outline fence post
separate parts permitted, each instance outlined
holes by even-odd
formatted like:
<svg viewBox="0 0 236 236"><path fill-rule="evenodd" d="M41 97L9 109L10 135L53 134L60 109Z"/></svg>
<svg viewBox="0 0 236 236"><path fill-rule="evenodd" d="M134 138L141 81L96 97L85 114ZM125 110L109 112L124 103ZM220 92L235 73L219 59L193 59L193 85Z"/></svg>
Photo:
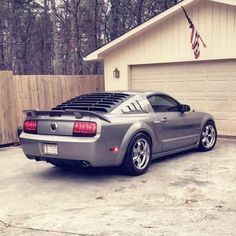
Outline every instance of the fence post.
<svg viewBox="0 0 236 236"><path fill-rule="evenodd" d="M0 144L5 144L17 142L17 136L16 132L17 126L17 119L16 100L14 87L13 80L13 73L10 71L0 71Z"/></svg>

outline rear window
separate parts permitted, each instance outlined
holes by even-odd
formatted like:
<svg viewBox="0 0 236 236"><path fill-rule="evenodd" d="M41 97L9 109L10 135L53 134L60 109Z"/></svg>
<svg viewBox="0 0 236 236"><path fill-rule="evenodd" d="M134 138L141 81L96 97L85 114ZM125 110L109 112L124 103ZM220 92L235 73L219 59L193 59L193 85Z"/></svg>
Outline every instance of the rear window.
<svg viewBox="0 0 236 236"><path fill-rule="evenodd" d="M89 94L81 95L79 96L71 99L51 109L54 110L83 110L88 111L103 112L105 113L110 112L113 110L122 103L131 97L133 95L131 95L124 93L93 93Z"/></svg>

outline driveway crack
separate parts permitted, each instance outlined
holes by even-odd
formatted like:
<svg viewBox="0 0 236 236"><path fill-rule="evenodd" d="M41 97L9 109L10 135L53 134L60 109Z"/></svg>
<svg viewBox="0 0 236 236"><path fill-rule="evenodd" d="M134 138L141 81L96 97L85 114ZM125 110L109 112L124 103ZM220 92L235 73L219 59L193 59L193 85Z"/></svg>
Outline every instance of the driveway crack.
<svg viewBox="0 0 236 236"><path fill-rule="evenodd" d="M5 227L10 227L10 225L4 221L2 220L0 220L0 223Z"/></svg>
<svg viewBox="0 0 236 236"><path fill-rule="evenodd" d="M84 236L100 236L96 234L82 234L73 232L65 231L49 230L45 229L41 229L29 227L17 226L4 222L6 221L0 220L0 224L4 225L2 226L4 227L0 228L0 232L7 228L23 229L26 230L34 231L39 232L56 233L71 235Z"/></svg>
<svg viewBox="0 0 236 236"><path fill-rule="evenodd" d="M0 232L4 230L5 228L9 228L11 226L9 224L2 220L0 220L0 225L4 226L0 228Z"/></svg>

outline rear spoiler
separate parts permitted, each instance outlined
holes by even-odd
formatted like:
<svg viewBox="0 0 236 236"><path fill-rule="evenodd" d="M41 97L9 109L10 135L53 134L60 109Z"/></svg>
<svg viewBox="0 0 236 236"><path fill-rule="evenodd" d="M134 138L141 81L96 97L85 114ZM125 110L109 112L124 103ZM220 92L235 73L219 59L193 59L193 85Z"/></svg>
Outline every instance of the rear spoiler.
<svg viewBox="0 0 236 236"><path fill-rule="evenodd" d="M90 111L74 110L50 110L46 111L36 110L25 110L22 112L28 116L35 118L39 115L48 115L52 117L56 116L69 115L74 115L76 119L80 119L84 116L86 115L96 117L109 123L111 123L111 122L105 115Z"/></svg>

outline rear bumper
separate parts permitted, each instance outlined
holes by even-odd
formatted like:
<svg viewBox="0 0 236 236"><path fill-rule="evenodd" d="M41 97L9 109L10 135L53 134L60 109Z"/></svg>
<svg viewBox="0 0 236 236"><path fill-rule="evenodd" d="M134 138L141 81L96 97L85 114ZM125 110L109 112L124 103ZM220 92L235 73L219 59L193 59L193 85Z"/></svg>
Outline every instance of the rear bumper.
<svg viewBox="0 0 236 236"><path fill-rule="evenodd" d="M90 165L95 167L104 166L116 166L120 165L123 159L123 156L121 152L114 153L109 150L112 146L120 146L120 143L114 142L110 139L109 140L105 140L98 136L92 137L77 137L59 136L43 135L33 134L29 134L22 132L20 136L20 141L24 154L30 159L42 160L53 159L69 160L84 161L89 162ZM56 144L58 145L58 155L45 155L43 152L43 143Z"/></svg>

